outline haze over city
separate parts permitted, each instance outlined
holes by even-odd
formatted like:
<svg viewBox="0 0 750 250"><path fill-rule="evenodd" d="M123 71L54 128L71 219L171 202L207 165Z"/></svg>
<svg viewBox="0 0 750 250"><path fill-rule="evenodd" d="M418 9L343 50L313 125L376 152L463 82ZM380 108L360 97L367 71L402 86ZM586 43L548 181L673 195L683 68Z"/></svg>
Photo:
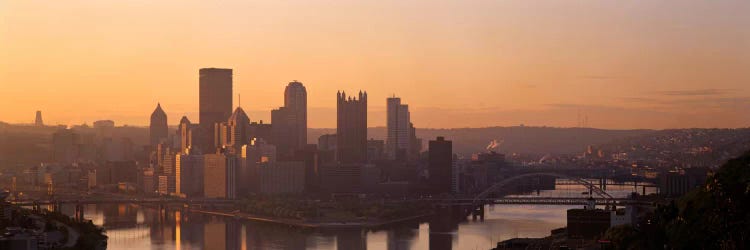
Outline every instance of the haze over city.
<svg viewBox="0 0 750 250"><path fill-rule="evenodd" d="M169 116L169 125L176 125L182 115L198 120L198 68L217 67L234 69L234 94L243 96L241 104L253 121L270 120L270 110L283 104L283 87L293 79L304 83L308 91L308 126L312 128L336 128L335 91L367 91L370 97L368 126L385 126L385 98L395 94L410 105L413 123L420 128L442 128L526 125L539 126L577 127L584 116L588 127L628 129L635 128L746 127L750 124L750 70L750 3L746 1L598 1L555 1L551 2L509 1L401 1L355 2L317 1L0 1L0 121L12 123L32 123L35 110L43 110L46 124L81 124L111 118L120 125L148 126L148 113L160 102Z"/></svg>
<svg viewBox="0 0 750 250"><path fill-rule="evenodd" d="M317 250L698 249L750 249L750 19L749 0L544 0L479 0L473 1L425 0L158 0L72 0L66 1L0 0L0 250L95 249Z"/></svg>

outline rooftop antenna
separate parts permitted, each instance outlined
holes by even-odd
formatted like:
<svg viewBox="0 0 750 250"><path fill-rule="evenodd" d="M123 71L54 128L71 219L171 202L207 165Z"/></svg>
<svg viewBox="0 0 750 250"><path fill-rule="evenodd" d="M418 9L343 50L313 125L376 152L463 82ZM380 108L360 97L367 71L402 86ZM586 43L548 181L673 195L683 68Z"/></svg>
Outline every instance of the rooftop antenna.
<svg viewBox="0 0 750 250"><path fill-rule="evenodd" d="M238 107L242 108L241 107L241 94L238 93Z"/></svg>

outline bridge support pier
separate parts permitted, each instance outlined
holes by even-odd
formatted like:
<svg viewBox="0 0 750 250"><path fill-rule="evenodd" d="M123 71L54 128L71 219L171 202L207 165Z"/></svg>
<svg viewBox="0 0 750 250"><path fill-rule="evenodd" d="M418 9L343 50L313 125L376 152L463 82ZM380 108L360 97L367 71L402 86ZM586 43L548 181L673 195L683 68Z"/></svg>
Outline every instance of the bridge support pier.
<svg viewBox="0 0 750 250"><path fill-rule="evenodd" d="M477 207L474 208L472 212L472 220L475 221L476 221L478 217L480 221L484 221L485 215L485 208L484 204L482 204Z"/></svg>

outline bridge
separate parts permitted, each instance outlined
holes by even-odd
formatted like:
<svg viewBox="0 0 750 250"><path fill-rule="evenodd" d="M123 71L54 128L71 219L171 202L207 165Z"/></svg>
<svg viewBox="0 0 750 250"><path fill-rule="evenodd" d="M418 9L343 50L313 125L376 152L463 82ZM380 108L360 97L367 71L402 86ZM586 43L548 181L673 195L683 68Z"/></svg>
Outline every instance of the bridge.
<svg viewBox="0 0 750 250"><path fill-rule="evenodd" d="M594 199L595 203L601 205L622 205L646 203L651 204L647 202L636 201L628 198L615 198L608 193L602 188L582 178L572 177L562 173L556 172L532 172L520 174L506 178L494 184L470 199L462 198L442 200L443 204L448 204L452 206L470 207L468 212L475 218L484 218L484 205L491 204L528 204L551 205L584 205L588 204L595 194L598 199ZM533 177L551 177L568 180L568 184L573 183L586 187L589 191L589 197L526 197L522 196L510 197L494 197L495 194L510 193L511 184L519 180Z"/></svg>
<svg viewBox="0 0 750 250"><path fill-rule="evenodd" d="M83 197L81 198L46 199L24 200L9 201L12 204L20 206L45 205L72 204L109 204L124 203L147 204L186 204L190 205L205 204L234 204L238 202L237 200L215 199L176 199L154 198L89 198Z"/></svg>

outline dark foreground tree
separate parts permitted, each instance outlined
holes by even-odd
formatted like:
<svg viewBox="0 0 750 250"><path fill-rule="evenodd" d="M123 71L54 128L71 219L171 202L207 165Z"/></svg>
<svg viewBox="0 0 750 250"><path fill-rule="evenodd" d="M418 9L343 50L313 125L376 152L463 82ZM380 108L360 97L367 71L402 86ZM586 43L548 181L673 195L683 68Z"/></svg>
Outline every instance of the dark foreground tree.
<svg viewBox="0 0 750 250"><path fill-rule="evenodd" d="M659 206L651 217L646 218L645 222L640 224L640 228L636 229L629 227L613 227L605 235L620 249L748 249L750 245L750 173L750 151L740 157L730 160L718 169L713 176L708 179L705 185L666 205Z"/></svg>

